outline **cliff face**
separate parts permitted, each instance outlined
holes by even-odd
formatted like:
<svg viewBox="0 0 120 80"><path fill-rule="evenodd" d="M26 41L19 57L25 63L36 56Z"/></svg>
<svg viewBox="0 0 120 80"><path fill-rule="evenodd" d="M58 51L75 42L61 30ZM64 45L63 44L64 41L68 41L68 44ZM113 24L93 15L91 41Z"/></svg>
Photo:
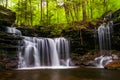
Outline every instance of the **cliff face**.
<svg viewBox="0 0 120 80"><path fill-rule="evenodd" d="M18 41L22 39L18 36L13 35L6 32L6 27L8 26L12 26L10 25L14 24L16 18L16 14L10 10L5 8L1 6L0 7L0 69L9 69L16 68L18 63L18 58L16 52L17 54L18 45Z"/></svg>
<svg viewBox="0 0 120 80"><path fill-rule="evenodd" d="M12 12L12 11L1 6L0 7L0 25L9 26L13 24L16 18L16 16L15 12Z"/></svg>

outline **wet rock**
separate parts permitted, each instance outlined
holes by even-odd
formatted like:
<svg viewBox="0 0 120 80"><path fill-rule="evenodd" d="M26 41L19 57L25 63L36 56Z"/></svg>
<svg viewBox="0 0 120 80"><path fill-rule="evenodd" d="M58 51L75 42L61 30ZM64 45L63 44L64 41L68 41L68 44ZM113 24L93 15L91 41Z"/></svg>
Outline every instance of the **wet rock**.
<svg viewBox="0 0 120 80"><path fill-rule="evenodd" d="M86 66L95 66L95 63L92 59L91 61L83 62L83 65Z"/></svg>
<svg viewBox="0 0 120 80"><path fill-rule="evenodd" d="M100 56L98 54L94 53L86 53L86 54L82 56L83 55L76 55L72 56L72 62L73 62L75 66L95 66L95 64L94 59L98 56Z"/></svg>
<svg viewBox="0 0 120 80"><path fill-rule="evenodd" d="M8 54L2 54L0 57L0 68L3 69L13 69L17 68L18 64L18 56L9 57Z"/></svg>
<svg viewBox="0 0 120 80"><path fill-rule="evenodd" d="M6 50L7 49L9 51L8 49L15 50L19 49L18 48L19 42L22 38L23 37L13 35L11 34L5 33L7 32L0 31L0 49L5 49Z"/></svg>
<svg viewBox="0 0 120 80"><path fill-rule="evenodd" d="M10 62L5 65L6 70L7 69L12 69L17 68L18 65L19 64L13 61Z"/></svg>
<svg viewBox="0 0 120 80"><path fill-rule="evenodd" d="M110 62L106 65L103 67L106 69L120 69L120 60L115 60L111 62Z"/></svg>
<svg viewBox="0 0 120 80"><path fill-rule="evenodd" d="M114 54L112 54L112 59L114 60L118 60L119 59L118 55Z"/></svg>

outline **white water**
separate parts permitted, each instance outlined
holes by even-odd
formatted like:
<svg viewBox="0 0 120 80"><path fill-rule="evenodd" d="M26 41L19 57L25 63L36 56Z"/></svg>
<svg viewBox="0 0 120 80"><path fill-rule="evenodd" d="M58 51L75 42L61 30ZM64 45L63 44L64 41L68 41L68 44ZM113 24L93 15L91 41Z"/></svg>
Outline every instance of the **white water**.
<svg viewBox="0 0 120 80"><path fill-rule="evenodd" d="M14 34L15 35L22 35L20 30L16 29L16 27L7 27L7 32L10 33Z"/></svg>
<svg viewBox="0 0 120 80"><path fill-rule="evenodd" d="M54 67L69 66L69 64L67 60L69 59L69 45L68 47L69 43L68 40L62 37L63 38L57 38L53 39L49 38L45 38L29 37L24 37L23 41L22 42L23 46L22 46L20 51L19 54L19 63L18 68L24 68L39 67ZM64 61L66 65L62 64L61 61L62 60Z"/></svg>
<svg viewBox="0 0 120 80"><path fill-rule="evenodd" d="M100 51L105 50L111 50L111 33L113 32L112 29L113 22L111 21L106 24L106 23L101 24L98 28L98 33L99 45Z"/></svg>
<svg viewBox="0 0 120 80"><path fill-rule="evenodd" d="M22 45L19 49L18 53L19 58L19 62L18 69L35 69L50 68L54 69L59 68L71 68L73 67L69 67L70 62L69 51L69 41L66 39L62 37L58 38L53 38L55 39L49 38L33 37L29 37L23 36L21 35L21 31L20 31L14 27L7 27L7 32L10 33L14 34L15 35L20 35L24 38L23 39L20 44L21 45Z"/></svg>
<svg viewBox="0 0 120 80"><path fill-rule="evenodd" d="M96 64L97 62L97 67L102 68L107 64L107 63L112 61L112 57L110 56L108 55L110 55L111 45L111 36L113 31L112 26L113 26L113 22L111 21L110 20L107 24L105 23L101 24L98 28L98 33L99 47L101 56L96 58L95 59ZM105 53L106 52L108 53Z"/></svg>
<svg viewBox="0 0 120 80"><path fill-rule="evenodd" d="M106 65L110 62L112 62L112 56L105 56L101 55L100 57L95 58L95 62L98 64L96 66L99 68L104 68L105 64Z"/></svg>

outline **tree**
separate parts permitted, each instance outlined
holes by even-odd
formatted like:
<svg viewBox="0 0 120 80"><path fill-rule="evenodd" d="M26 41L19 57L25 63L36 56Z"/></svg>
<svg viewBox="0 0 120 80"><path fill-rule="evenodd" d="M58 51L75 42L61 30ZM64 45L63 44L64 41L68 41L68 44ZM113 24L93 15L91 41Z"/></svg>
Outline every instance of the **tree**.
<svg viewBox="0 0 120 80"><path fill-rule="evenodd" d="M5 7L9 8L16 12L16 23L19 25L23 24L25 25L32 26L40 24L48 25L53 24L57 24L65 23L69 25L69 23L78 22L83 21L81 22L86 23L88 21L93 20L100 17L101 15L107 11L111 10L110 9L114 10L118 9L120 5L119 3L120 1L118 0L0 0L0 5L4 6ZM15 5L12 5L13 4Z"/></svg>
<svg viewBox="0 0 120 80"><path fill-rule="evenodd" d="M42 0L40 0L40 4L41 16L40 15L41 21L39 22L42 22L42 18L43 12L43 7L42 2L43 4Z"/></svg>
<svg viewBox="0 0 120 80"><path fill-rule="evenodd" d="M8 0L6 0L6 6L5 6L7 9L8 5Z"/></svg>
<svg viewBox="0 0 120 80"><path fill-rule="evenodd" d="M82 8L83 20L84 24L87 20L86 7L86 1L88 0L82 0Z"/></svg>

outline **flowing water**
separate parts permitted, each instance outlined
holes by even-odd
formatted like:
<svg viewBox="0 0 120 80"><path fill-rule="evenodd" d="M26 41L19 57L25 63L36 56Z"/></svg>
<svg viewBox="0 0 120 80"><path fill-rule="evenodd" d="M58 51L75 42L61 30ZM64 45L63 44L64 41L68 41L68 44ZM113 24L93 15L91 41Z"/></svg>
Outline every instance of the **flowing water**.
<svg viewBox="0 0 120 80"><path fill-rule="evenodd" d="M7 27L6 31L7 30L6 32L16 35L22 35L21 31L17 29L15 28L17 27Z"/></svg>
<svg viewBox="0 0 120 80"><path fill-rule="evenodd" d="M99 46L101 56L96 58L95 59L96 64L97 62L97 67L102 68L108 63L112 61L112 58L110 54L112 53L110 53L111 47L111 38L113 31L112 27L113 25L113 21L109 21L108 23L104 23L99 26L97 30L98 33L96 34L98 34Z"/></svg>
<svg viewBox="0 0 120 80"><path fill-rule="evenodd" d="M111 36L113 31L112 30L113 22L111 21L106 24L106 23L101 24L98 28L98 33L99 45L100 51L105 50L111 50ZM102 53L101 52L101 54L102 54Z"/></svg>
<svg viewBox="0 0 120 80"><path fill-rule="evenodd" d="M30 69L37 68L35 69L42 68L64 68L69 67L70 63L69 50L69 41L66 39L62 37L56 38L52 39L54 38L48 38L36 37L32 37L22 36L20 31L14 27L12 28L8 27L7 30L8 33L11 33L15 35L20 35L24 38L23 39L20 43L20 45L18 53L19 59L19 63L18 68L21 69Z"/></svg>
<svg viewBox="0 0 120 80"><path fill-rule="evenodd" d="M86 68L82 68L84 69L78 68L74 68L72 69L47 69L31 70L22 70L6 71L0 71L0 80L120 80L120 70L110 70L100 69L90 68L92 69Z"/></svg>
<svg viewBox="0 0 120 80"><path fill-rule="evenodd" d="M40 68L54 67L69 66L69 61L68 61L70 57L69 56L69 41L67 39L60 37L62 38L57 38L53 39L49 38L45 38L31 37L24 37L23 41L21 42L23 46L22 46L20 51L19 52L19 63L18 68L31 68L35 67L38 68L42 67Z"/></svg>

